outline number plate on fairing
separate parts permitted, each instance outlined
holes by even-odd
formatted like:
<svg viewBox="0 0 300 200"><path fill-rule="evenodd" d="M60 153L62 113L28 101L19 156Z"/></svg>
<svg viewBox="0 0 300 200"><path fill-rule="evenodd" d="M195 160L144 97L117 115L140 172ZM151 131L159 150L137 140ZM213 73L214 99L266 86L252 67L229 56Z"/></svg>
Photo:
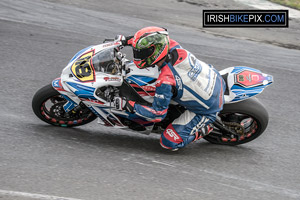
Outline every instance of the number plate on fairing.
<svg viewBox="0 0 300 200"><path fill-rule="evenodd" d="M268 78L261 73L248 70L245 70L241 72L236 74L235 77L235 84L242 86L246 88L259 86L260 85L264 85L268 83Z"/></svg>
<svg viewBox="0 0 300 200"><path fill-rule="evenodd" d="M91 82L95 81L95 72L94 68L91 63L91 59L94 54L94 50L92 50L82 55L75 61L71 67L71 70L73 74L74 74L76 78L83 82Z"/></svg>

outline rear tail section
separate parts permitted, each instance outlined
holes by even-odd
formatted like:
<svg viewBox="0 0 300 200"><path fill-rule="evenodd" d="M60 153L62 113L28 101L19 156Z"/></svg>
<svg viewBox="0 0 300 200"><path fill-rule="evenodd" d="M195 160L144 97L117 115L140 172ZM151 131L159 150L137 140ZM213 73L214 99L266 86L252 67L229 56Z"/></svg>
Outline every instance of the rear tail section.
<svg viewBox="0 0 300 200"><path fill-rule="evenodd" d="M225 99L225 103L232 103L244 100L250 98L259 94L269 85L273 83L273 76L263 73L259 70L248 67L239 66L227 68L219 72L222 76L226 83Z"/></svg>

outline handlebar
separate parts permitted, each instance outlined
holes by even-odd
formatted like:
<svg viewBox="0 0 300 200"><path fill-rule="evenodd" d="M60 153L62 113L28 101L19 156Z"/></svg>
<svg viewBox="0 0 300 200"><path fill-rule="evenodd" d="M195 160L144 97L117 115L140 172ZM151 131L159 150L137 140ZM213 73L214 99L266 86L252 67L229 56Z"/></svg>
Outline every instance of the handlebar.
<svg viewBox="0 0 300 200"><path fill-rule="evenodd" d="M121 73L123 77L126 75L126 64L127 60L126 58L126 54L122 53L123 52L117 51L115 56L118 61L119 61L121 68Z"/></svg>
<svg viewBox="0 0 300 200"><path fill-rule="evenodd" d="M126 37L122 35L118 35L114 38L116 39L107 38L109 39L104 39L103 43L108 42L116 41L120 41L122 44L122 46L131 46L131 42L129 45L128 42L129 41L135 36L130 35L132 36L126 36Z"/></svg>
<svg viewBox="0 0 300 200"><path fill-rule="evenodd" d="M115 40L113 39L105 39L104 38L103 43L109 42L113 42Z"/></svg>

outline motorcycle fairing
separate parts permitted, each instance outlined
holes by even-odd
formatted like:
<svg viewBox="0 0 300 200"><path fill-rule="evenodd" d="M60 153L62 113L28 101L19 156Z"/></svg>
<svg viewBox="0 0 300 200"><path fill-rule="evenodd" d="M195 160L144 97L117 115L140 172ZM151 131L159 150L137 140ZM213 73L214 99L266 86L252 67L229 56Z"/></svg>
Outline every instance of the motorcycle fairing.
<svg viewBox="0 0 300 200"><path fill-rule="evenodd" d="M68 112L75 108L81 101L86 105L89 105L89 109L99 118L98 122L106 126L110 126L122 128L128 128L120 119L120 117L128 119L132 121L136 122L136 124L143 124L145 127L145 131L142 133L149 134L152 127L154 123L144 120L137 116L133 114L124 111L116 110L113 105L111 106L109 105L113 102L107 102L101 98L102 101L98 100L100 98L95 96L95 90L97 89L86 85L90 85L92 83L88 83L73 81L65 81L64 85L65 89L63 88L60 77L52 82L53 87L58 90L61 94L67 101L64 107L65 112ZM131 95L130 89L134 94L135 90L132 88L127 88L131 86L127 83L128 84L126 89L122 89L128 94ZM139 97L141 101L143 97ZM125 82L122 87L125 87Z"/></svg>
<svg viewBox="0 0 300 200"><path fill-rule="evenodd" d="M91 46L87 47L77 52L72 58L69 62L70 63L75 60L85 52L93 47L94 46Z"/></svg>
<svg viewBox="0 0 300 200"><path fill-rule="evenodd" d="M71 99L66 95L62 94L67 92L63 87L61 82L61 78L58 78L54 80L53 79L52 84L53 88L60 92L64 99L65 98L67 101L64 106L64 108L65 112L69 112L71 110L76 106L78 105Z"/></svg>
<svg viewBox="0 0 300 200"><path fill-rule="evenodd" d="M131 82L124 91L127 94L134 94L139 96L140 100L143 99L135 89L130 85L134 85L147 93L155 91L155 81L157 78L159 73L157 68L145 69L142 70L137 68L134 64L129 62L128 68L130 71L126 76L125 80L119 74L109 73L106 71L99 70L99 65L93 67L94 61L94 57L103 55L107 55L104 53L111 53L113 49L121 45L117 43L107 43L86 48L78 52L70 61L63 71L60 78L54 80L52 83L53 88L57 90L67 101L64 106L65 112L69 112L81 103L85 104L99 119L99 122L107 126L112 126L118 128L129 128L126 124L126 119L137 122L135 124L143 124L146 134L149 134L154 123L144 120L133 114L123 111L115 109L114 102L110 102L108 99L104 99L96 94L98 88L110 86L115 87L122 87L122 83L127 80ZM150 97L153 99L152 95L147 95ZM132 92L128 92L130 88Z"/></svg>
<svg viewBox="0 0 300 200"><path fill-rule="evenodd" d="M153 97L155 94L156 87L155 86L156 79L151 77L143 76L137 76L133 75L126 79L132 83L130 84L136 91L139 95L145 97L145 98L149 97Z"/></svg>
<svg viewBox="0 0 300 200"><path fill-rule="evenodd" d="M66 82L67 85L72 88L72 90L76 96L78 96L80 98L92 99L96 100L96 98L94 96L95 88L91 87L89 87L85 85L78 83L70 82Z"/></svg>
<svg viewBox="0 0 300 200"><path fill-rule="evenodd" d="M52 84L53 88L59 91L65 91L62 86L61 82L61 78L56 78L56 79L52 81Z"/></svg>
<svg viewBox="0 0 300 200"><path fill-rule="evenodd" d="M95 53L95 49L93 49L91 50L86 52L78 57L73 63L71 67L71 71L74 76L79 80L82 82L95 82L95 70L92 63L92 57L93 57Z"/></svg>
<svg viewBox="0 0 300 200"><path fill-rule="evenodd" d="M155 95L155 91L156 87L155 88L156 81L159 75L159 71L157 67L148 68L142 69L137 68L135 64L132 61L127 67L131 70L130 71L126 76L126 80L136 91L142 97L149 102L153 102L153 96Z"/></svg>
<svg viewBox="0 0 300 200"><path fill-rule="evenodd" d="M225 81L227 86L224 97L225 97L225 103L232 103L244 100L250 98L259 94L269 85L273 82L273 76L263 73L259 70L248 67L240 66L235 66L237 67L232 67L224 69L220 73Z"/></svg>
<svg viewBox="0 0 300 200"><path fill-rule="evenodd" d="M145 76L133 75L129 77L128 76L128 81L131 81L139 85L139 86L143 86L147 84L152 83L157 80L151 77Z"/></svg>

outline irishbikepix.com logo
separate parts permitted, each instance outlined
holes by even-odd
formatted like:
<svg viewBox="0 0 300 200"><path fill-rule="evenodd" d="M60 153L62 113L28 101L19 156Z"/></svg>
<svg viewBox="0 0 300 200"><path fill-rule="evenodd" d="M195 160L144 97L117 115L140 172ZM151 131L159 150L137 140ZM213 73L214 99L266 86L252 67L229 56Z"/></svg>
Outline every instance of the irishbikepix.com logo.
<svg viewBox="0 0 300 200"><path fill-rule="evenodd" d="M203 27L282 27L288 27L288 10L203 10Z"/></svg>

